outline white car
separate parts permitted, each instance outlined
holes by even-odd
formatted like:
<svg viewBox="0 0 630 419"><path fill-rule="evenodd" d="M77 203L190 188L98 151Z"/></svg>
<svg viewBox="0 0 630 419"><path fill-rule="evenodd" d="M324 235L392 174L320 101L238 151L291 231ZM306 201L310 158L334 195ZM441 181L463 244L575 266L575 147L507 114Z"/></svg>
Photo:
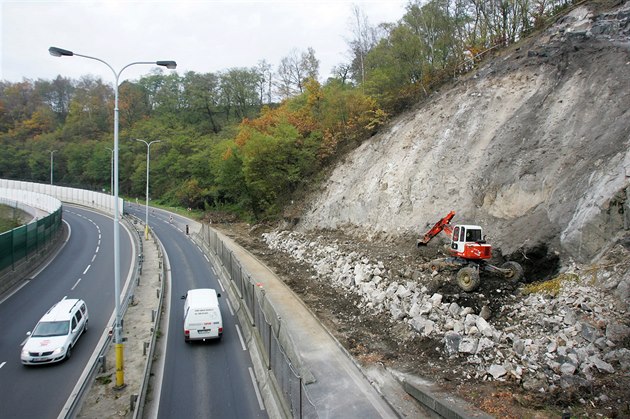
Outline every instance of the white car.
<svg viewBox="0 0 630 419"><path fill-rule="evenodd" d="M21 356L21 362L25 365L36 365L56 362L70 358L72 349L81 335L88 329L88 312L85 302L79 299L68 299L64 297L61 301L52 306L39 321L32 332L27 333L28 337L22 349Z"/></svg>

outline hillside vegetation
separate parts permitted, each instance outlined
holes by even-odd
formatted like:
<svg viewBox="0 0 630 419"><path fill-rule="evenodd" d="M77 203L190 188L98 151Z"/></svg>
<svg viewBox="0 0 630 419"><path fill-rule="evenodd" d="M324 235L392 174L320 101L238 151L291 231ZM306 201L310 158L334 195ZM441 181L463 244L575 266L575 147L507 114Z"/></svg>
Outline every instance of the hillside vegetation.
<svg viewBox="0 0 630 419"><path fill-rule="evenodd" d="M317 183L328 166L375 133L390 118L400 113L453 77L475 68L487 55L517 42L525 35L548 24L550 18L572 6L574 1L560 0L505 2L481 2L474 0L412 0L400 20L373 25L359 8L354 8L348 44L351 60L336 67L333 77L322 81L319 77L319 64L313 48L290 52L275 68L265 60L248 68L231 68L215 73L165 73L160 70L136 80L124 80L119 87L120 130L119 187L122 196L143 197L145 188L145 145L132 140L159 141L151 150L151 188L153 199L172 206L235 214L248 220L274 220L305 186ZM114 91L107 81L88 76L73 81L60 75L54 80L24 80L18 83L0 82L0 177L41 182L50 181L51 160L54 160L54 183L98 190L110 190Z"/></svg>

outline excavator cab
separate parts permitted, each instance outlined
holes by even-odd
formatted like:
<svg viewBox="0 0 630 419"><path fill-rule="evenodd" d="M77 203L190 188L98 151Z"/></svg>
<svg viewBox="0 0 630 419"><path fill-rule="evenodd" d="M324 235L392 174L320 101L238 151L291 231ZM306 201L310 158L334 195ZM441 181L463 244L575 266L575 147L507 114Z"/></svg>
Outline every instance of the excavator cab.
<svg viewBox="0 0 630 419"><path fill-rule="evenodd" d="M450 248L452 255L466 259L489 259L492 257L490 244L486 244L481 227L474 225L456 225L453 229Z"/></svg>

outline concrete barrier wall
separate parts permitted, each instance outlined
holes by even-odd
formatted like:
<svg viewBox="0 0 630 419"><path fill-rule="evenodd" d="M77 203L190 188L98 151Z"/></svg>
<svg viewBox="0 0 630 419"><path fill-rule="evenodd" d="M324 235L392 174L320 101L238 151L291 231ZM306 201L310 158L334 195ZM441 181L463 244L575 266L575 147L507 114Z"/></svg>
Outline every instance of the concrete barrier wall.
<svg viewBox="0 0 630 419"><path fill-rule="evenodd" d="M108 194L92 191L46 184L0 179L0 189L16 190L20 192L31 192L52 197L64 202L91 207L105 212L113 214L115 201L113 196ZM119 197L119 214L122 218L124 201ZM18 201L24 201L21 199L14 199Z"/></svg>
<svg viewBox="0 0 630 419"><path fill-rule="evenodd" d="M58 210L61 206L61 201L58 199L51 196L40 193L15 189L11 189L0 187L0 198L4 204L5 203L12 201L40 210L45 213L50 214ZM26 208L24 210L30 213Z"/></svg>

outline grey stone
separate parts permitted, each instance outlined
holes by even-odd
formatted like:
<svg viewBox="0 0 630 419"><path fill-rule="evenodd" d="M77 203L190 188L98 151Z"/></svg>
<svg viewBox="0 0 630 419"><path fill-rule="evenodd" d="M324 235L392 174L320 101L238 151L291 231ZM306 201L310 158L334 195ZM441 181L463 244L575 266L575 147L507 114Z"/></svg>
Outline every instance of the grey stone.
<svg viewBox="0 0 630 419"><path fill-rule="evenodd" d="M485 337L481 337L483 338L479 339L477 347L476 352L477 353L483 352L484 350L493 348L495 345L493 341Z"/></svg>
<svg viewBox="0 0 630 419"><path fill-rule="evenodd" d="M455 354L459 352L459 346L462 339L461 335L455 332L449 331L451 332L446 332L444 336L445 348L448 354L451 355Z"/></svg>
<svg viewBox="0 0 630 419"><path fill-rule="evenodd" d="M564 362L560 367L560 373L563 375L572 375L575 373L576 369L576 365L573 364L568 362Z"/></svg>
<svg viewBox="0 0 630 419"><path fill-rule="evenodd" d="M431 296L430 300L433 307L437 307L441 304L443 296L440 294L436 293Z"/></svg>
<svg viewBox="0 0 630 419"><path fill-rule="evenodd" d="M479 314L480 317L485 320L489 320L492 315L492 313L490 309L487 305L484 305L481 310Z"/></svg>
<svg viewBox="0 0 630 419"><path fill-rule="evenodd" d="M607 338L614 342L621 342L630 336L630 327L624 324L616 322L612 322L607 325L605 334Z"/></svg>
<svg viewBox="0 0 630 419"><path fill-rule="evenodd" d="M619 348L621 349L611 351L604 356L604 360L610 363L619 363L620 367L622 371L630 371L630 349L624 348Z"/></svg>
<svg viewBox="0 0 630 419"><path fill-rule="evenodd" d="M459 348L459 352L462 353L474 354L476 352L478 344L478 340L476 338L466 337L460 341Z"/></svg>
<svg viewBox="0 0 630 419"><path fill-rule="evenodd" d="M588 359L600 372L613 373L615 371L612 365L604 361L597 356L593 355L588 358Z"/></svg>
<svg viewBox="0 0 630 419"><path fill-rule="evenodd" d="M493 327L489 324L488 324L486 320L481 317L477 316L475 323L476 326L483 335L487 337L492 337L494 333L494 331Z"/></svg>
<svg viewBox="0 0 630 419"><path fill-rule="evenodd" d="M459 317L459 313L461 309L459 305L456 303L454 302L449 305L448 310L451 315L455 317Z"/></svg>
<svg viewBox="0 0 630 419"><path fill-rule="evenodd" d="M501 365L493 364L488 369L488 373L493 376L494 379L497 379L507 374L507 372L506 368Z"/></svg>
<svg viewBox="0 0 630 419"><path fill-rule="evenodd" d="M594 342L597 338L601 337L601 332L597 329L591 325L587 323L582 323L581 326L581 334L583 338L590 342Z"/></svg>

